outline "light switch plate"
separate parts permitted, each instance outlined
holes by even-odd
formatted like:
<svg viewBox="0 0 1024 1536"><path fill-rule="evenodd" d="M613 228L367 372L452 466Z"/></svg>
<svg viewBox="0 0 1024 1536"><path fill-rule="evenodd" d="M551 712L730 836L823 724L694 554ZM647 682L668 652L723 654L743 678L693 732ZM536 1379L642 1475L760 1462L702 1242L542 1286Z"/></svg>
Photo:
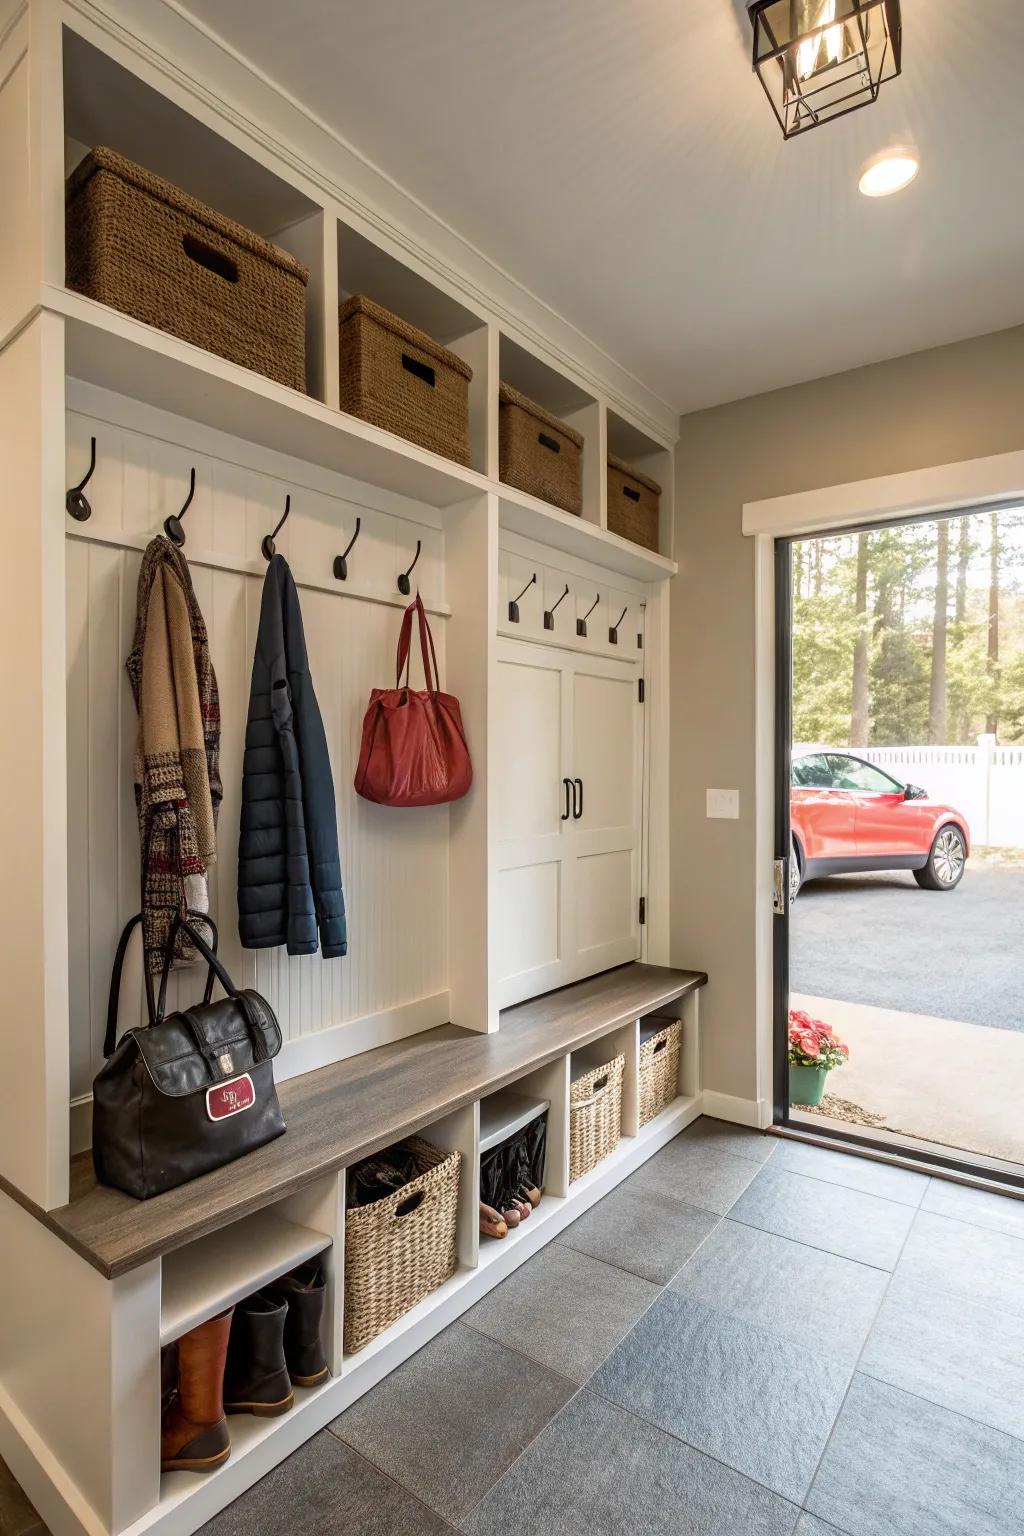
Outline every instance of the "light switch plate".
<svg viewBox="0 0 1024 1536"><path fill-rule="evenodd" d="M739 819L739 791L735 789L715 789L709 788L706 792L706 814L708 818L721 819Z"/></svg>

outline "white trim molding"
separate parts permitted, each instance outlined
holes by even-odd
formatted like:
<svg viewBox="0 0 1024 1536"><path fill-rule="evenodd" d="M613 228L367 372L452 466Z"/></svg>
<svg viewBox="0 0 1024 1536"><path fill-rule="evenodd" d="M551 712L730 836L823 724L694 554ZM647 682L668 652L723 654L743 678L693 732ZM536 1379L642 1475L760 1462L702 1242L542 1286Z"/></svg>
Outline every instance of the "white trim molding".
<svg viewBox="0 0 1024 1536"><path fill-rule="evenodd" d="M1024 450L915 470L747 503L742 508L742 530L745 535L766 535L774 538L813 534L862 523L892 521L914 516L936 514L1024 497Z"/></svg>
<svg viewBox="0 0 1024 1536"><path fill-rule="evenodd" d="M751 1128L765 1130L772 1124L772 1101L766 1098L748 1099L704 1089L701 1098L701 1113L708 1117Z"/></svg>

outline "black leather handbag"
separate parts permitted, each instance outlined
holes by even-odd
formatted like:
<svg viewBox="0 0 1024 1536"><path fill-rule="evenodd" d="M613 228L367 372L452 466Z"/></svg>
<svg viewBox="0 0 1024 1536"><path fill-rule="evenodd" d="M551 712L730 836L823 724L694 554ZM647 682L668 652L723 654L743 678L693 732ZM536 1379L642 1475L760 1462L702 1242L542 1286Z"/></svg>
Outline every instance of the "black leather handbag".
<svg viewBox="0 0 1024 1536"><path fill-rule="evenodd" d="M178 916L170 932L157 1003L154 1010L151 978L145 975L150 1026L129 1030L115 1045L122 967L132 931L141 920L141 913L129 921L120 938L113 965L104 1048L106 1061L93 1083L93 1158L97 1180L142 1199L155 1196L230 1162L280 1136L286 1129L275 1088L272 1060L281 1047L281 1030L266 1000L253 990L236 990L216 955L217 931L208 917L201 917L213 936L212 949L192 924ZM209 966L203 1002L164 1018L167 978L179 924ZM215 975L227 996L211 1002Z"/></svg>

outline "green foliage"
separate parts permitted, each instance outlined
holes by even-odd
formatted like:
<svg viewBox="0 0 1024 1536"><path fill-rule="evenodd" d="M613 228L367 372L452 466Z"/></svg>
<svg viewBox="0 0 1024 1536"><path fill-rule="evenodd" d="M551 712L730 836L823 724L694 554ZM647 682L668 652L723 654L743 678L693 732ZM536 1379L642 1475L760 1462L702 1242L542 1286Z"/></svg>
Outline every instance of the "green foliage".
<svg viewBox="0 0 1024 1536"><path fill-rule="evenodd" d="M793 741L859 745L896 745L928 741L934 634L942 626L941 601L936 612L936 592L939 587L937 526L934 522L872 531L867 536L867 591L862 613L857 612L857 535L798 541L793 546ZM973 744L989 718L997 721L1000 741L1024 741L1024 514L1013 511L999 514L997 593L991 594L991 517L983 512L952 521L948 543L945 666L946 742ZM867 671L869 728L867 741L850 742L855 645L862 628L868 635ZM989 659L990 602L997 608L998 661Z"/></svg>

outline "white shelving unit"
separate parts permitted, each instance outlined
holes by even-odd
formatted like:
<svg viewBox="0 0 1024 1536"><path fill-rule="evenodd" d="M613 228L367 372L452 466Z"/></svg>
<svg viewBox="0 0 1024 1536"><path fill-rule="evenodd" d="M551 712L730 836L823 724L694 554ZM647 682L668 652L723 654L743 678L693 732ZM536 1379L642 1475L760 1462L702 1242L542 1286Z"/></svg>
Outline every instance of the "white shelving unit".
<svg viewBox="0 0 1024 1536"><path fill-rule="evenodd" d="M10 855L20 874L0 895L0 926L19 937L4 978L10 1017L33 1022L6 1041L0 1127L0 1308L23 1321L16 1347L0 1363L0 1449L56 1536L187 1536L433 1336L692 1120L701 1106L696 992L683 998L684 1045L678 1098L647 1127L636 1127L639 1023L616 1026L606 1048L627 1053L622 1142L596 1170L568 1183L569 1055L525 1075L509 1089L549 1108L547 1177L542 1205L503 1243L479 1239L479 1157L495 1106L486 1098L422 1126L427 1137L463 1153L455 1275L355 1356L343 1354L345 1170L333 1172L210 1234L108 1279L52 1232L50 1214L70 1199L69 1153L86 1133L109 951L138 867L128 783L133 726L122 673L138 561L190 464L203 464L187 549L216 650L224 720L222 837L235 825L246 689L268 513L294 488L294 511L280 542L299 579L335 763L349 886L363 901L344 972L241 951L233 939L231 858L218 864L221 927L234 980L267 989L285 1024L281 1079L449 1021L477 1034L498 1030L496 859L498 735L494 701L507 562L528 562L610 608L578 639L567 602L571 648L608 662L608 625L626 608L634 671L645 683L644 883L652 915L637 940L640 959L668 962L667 851L649 828L667 813L668 581L676 572L671 540L675 413L324 132L267 82L250 75L168 0L28 0L0 20L0 443L13 518L0 579L0 641L17 657L7 707L21 722ZM71 291L64 282L64 176L100 142L126 154L286 248L307 266L306 392L291 390ZM232 1458L210 1477L158 1475L159 1346L317 1254L328 1277L325 1344L333 1376L278 1420L232 1420ZM459 697L475 763L472 795L398 825L352 803L350 750L369 685L387 681L394 652L394 576L416 547L446 688ZM470 467L462 467L339 411L337 307L349 292L365 292L436 337L471 364ZM504 378L585 434L582 518L501 484L498 457L498 387ZM629 458L663 485L660 550L648 551L608 530L607 452ZM73 525L63 517L64 494L99 422L93 521ZM361 524L349 586L333 581L330 558ZM93 1413L51 1387L68 1371L89 1383Z"/></svg>
<svg viewBox="0 0 1024 1536"><path fill-rule="evenodd" d="M164 1347L192 1329L332 1246L329 1235L296 1225L270 1209L226 1227L166 1257L162 1263L160 1343Z"/></svg>

